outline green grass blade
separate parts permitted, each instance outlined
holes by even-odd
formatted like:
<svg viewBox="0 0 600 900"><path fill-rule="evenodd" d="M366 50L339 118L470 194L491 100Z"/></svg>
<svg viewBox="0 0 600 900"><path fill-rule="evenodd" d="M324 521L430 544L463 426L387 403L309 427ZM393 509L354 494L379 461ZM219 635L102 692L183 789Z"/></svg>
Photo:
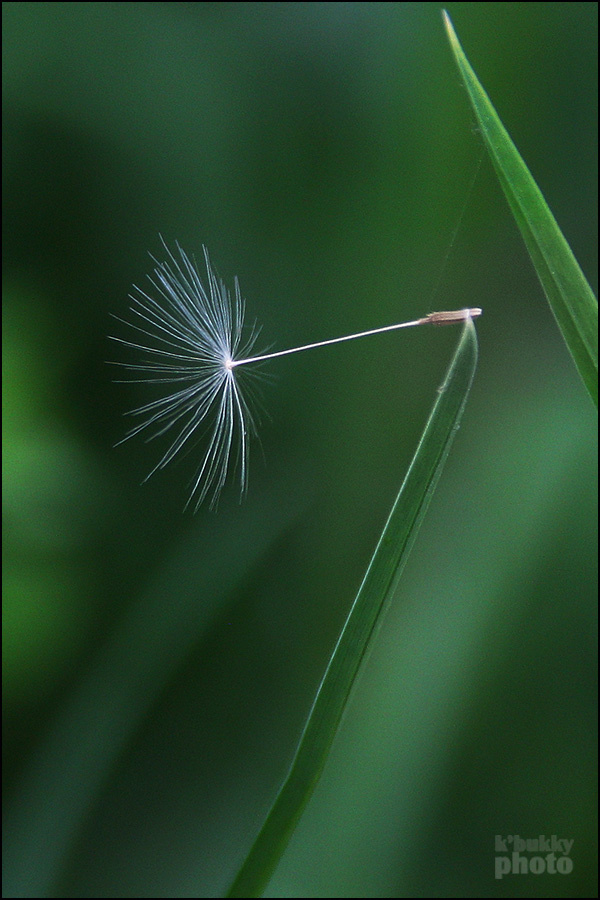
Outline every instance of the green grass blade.
<svg viewBox="0 0 600 900"><path fill-rule="evenodd" d="M444 10L443 16L451 47L485 142L508 202L521 232L556 320L584 383L597 406L598 399L598 305L593 293L542 194L503 125L462 50L448 15Z"/></svg>
<svg viewBox="0 0 600 900"><path fill-rule="evenodd" d="M446 459L466 402L477 360L477 340L474 326L469 319L465 325L455 354L409 469L325 672L289 772L259 834L229 892L229 897L255 897L261 895L281 856L321 774L360 665L382 612L391 599Z"/></svg>

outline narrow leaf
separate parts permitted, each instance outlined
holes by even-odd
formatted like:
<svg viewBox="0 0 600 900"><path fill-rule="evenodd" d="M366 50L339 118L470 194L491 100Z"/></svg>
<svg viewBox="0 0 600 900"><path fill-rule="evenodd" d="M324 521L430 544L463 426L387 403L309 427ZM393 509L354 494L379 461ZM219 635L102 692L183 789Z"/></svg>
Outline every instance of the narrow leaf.
<svg viewBox="0 0 600 900"><path fill-rule="evenodd" d="M593 293L541 192L508 134L461 48L448 15L444 10L443 17L452 50L501 185L522 235L556 320L585 385L596 404L598 399L598 305Z"/></svg>
<svg viewBox="0 0 600 900"><path fill-rule="evenodd" d="M229 897L255 897L261 895L287 845L297 823L314 790L323 769L359 668L382 612L390 602L446 459L461 417L474 373L477 357L477 342L475 329L470 318L465 324L457 349L409 469L332 655L318 691L289 772L256 840L230 889Z"/></svg>

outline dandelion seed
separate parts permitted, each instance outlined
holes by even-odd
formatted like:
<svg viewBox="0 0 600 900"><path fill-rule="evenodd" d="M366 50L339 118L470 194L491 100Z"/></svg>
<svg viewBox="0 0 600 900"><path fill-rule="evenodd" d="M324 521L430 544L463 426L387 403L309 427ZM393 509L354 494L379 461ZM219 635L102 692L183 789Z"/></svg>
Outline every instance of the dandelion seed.
<svg viewBox="0 0 600 900"><path fill-rule="evenodd" d="M120 443L140 433L147 433L149 440L169 433L171 442L163 456L145 480L172 461L179 452L191 446L199 431L207 436L206 448L193 480L188 504L195 503L195 510L209 494L214 506L233 466L239 465L241 494L246 492L248 475L248 443L255 426L248 402L233 371L234 358L247 356L254 348L259 331L252 327L244 337L245 306L236 278L234 299L213 271L206 249L204 250L208 287L204 285L196 262L178 246L179 259L165 246L167 261L157 263L153 276L149 276L154 296L136 287L130 297L135 321L124 323L151 340L133 341L115 337L111 339L144 354L139 362L119 364L141 376L127 380L173 386L164 396L133 410L128 414L143 420L130 430ZM237 457L232 464L233 449Z"/></svg>
<svg viewBox="0 0 600 900"><path fill-rule="evenodd" d="M154 275L148 277L153 290L150 294L136 287L130 297L135 321L119 320L146 337L139 342L112 336L112 340L143 354L137 363L115 363L140 376L128 380L172 386L165 395L131 411L129 415L141 419L119 443L144 432L148 441L169 433L170 444L160 460L145 480L171 462L181 452L191 447L200 432L206 439L206 446L193 479L187 507L193 503L195 512L207 496L214 507L231 473L238 466L241 495L246 492L248 481L249 439L256 429L248 394L253 392L251 382L240 384L239 368L286 355L394 330L425 324L451 324L480 316L480 308L433 313L418 319L274 352L252 355L259 333L257 327L245 328L245 304L236 278L234 298L213 272L206 248L204 254L208 285L206 290L197 263L177 244L178 258L163 243L168 260L156 263ZM261 371L251 368L248 372L256 376Z"/></svg>

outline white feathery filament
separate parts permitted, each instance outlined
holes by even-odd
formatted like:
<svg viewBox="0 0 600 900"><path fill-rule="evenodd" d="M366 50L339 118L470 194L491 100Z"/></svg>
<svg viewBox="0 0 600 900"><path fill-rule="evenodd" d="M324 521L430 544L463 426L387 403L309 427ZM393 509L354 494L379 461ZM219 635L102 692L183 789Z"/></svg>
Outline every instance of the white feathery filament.
<svg viewBox="0 0 600 900"><path fill-rule="evenodd" d="M138 361L134 363L116 363L139 376L130 380L169 386L164 395L133 410L128 414L141 420L124 436L123 441L143 432L149 440L169 434L169 445L148 477L168 464L181 452L191 449L198 436L205 437L204 449L193 479L188 504L194 503L194 511L209 495L214 506L232 470L238 465L241 494L247 490L249 436L256 431L251 409L252 376L260 375L259 368L243 374L243 391L237 372L242 367L294 353L422 324L449 324L477 317L482 311L478 308L432 313L422 318L275 352L252 355L259 332L256 326L246 329L244 321L246 308L236 278L234 298L213 271L206 248L204 252L208 289L204 285L197 263L177 244L178 257L163 243L167 256L166 261L156 263L153 276L148 276L153 290L149 293L135 287L131 296L134 321L125 323L143 337L135 341L115 337L111 339L138 352Z"/></svg>

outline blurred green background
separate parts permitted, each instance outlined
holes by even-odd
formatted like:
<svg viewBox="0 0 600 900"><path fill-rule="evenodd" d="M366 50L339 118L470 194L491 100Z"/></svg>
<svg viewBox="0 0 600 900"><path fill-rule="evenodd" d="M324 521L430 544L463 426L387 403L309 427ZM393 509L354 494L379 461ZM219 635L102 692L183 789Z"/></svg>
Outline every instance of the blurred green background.
<svg viewBox="0 0 600 900"><path fill-rule="evenodd" d="M286 771L324 667L409 462L459 335L456 329L416 329L273 361L251 465L249 496L241 506L232 485L216 512L182 513L195 459L188 455L140 487L161 449L138 439L112 449L128 427L122 413L150 398L144 385L117 385L107 361L125 357L106 335L129 336L110 315L126 316L131 283L142 285L163 238L199 255L204 243L227 284L238 274L251 318L263 325L264 344L279 349L466 305L482 307L480 365L458 438L398 592L361 679L320 784L269 887L269 897L595 896L596 694L596 417L546 303L489 163L485 158L449 256L447 251L482 151L434 3L171 3L4 3L4 664L5 896L220 897L232 879ZM592 286L597 287L597 3L449 3L448 10L471 62L538 183ZM573 874L493 877L496 834L573 839Z"/></svg>

